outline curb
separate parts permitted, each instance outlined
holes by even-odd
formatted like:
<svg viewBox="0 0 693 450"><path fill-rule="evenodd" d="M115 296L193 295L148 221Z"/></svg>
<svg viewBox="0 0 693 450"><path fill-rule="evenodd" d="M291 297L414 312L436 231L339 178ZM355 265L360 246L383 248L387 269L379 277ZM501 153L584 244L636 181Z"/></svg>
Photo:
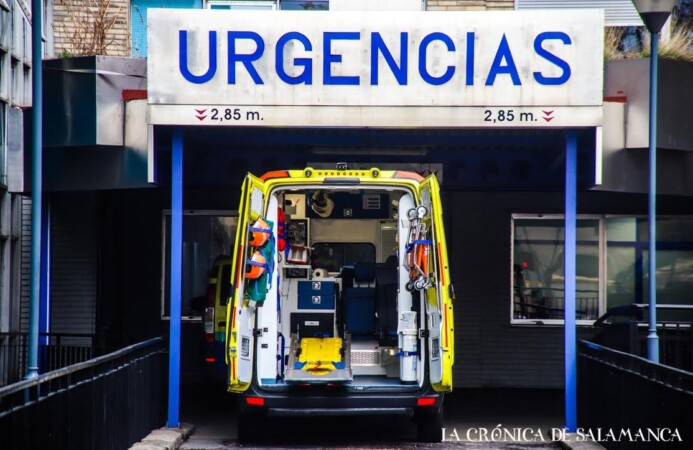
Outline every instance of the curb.
<svg viewBox="0 0 693 450"><path fill-rule="evenodd" d="M566 433L566 439L558 441L559 445L565 450L605 450L605 447L596 442L592 441L587 441L577 442L577 433Z"/></svg>
<svg viewBox="0 0 693 450"><path fill-rule="evenodd" d="M177 450L196 428L191 424L182 424L177 428L172 428L166 427L154 430L148 435L140 441L132 445L128 450Z"/></svg>

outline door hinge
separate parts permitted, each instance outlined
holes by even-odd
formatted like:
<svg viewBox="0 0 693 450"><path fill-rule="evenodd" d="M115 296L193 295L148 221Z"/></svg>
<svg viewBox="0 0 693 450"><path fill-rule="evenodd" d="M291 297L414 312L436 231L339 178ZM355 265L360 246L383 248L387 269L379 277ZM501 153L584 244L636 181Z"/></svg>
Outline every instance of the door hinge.
<svg viewBox="0 0 693 450"><path fill-rule="evenodd" d="M264 328L260 329L254 329L253 331L253 335L254 337L258 337L263 336L263 333L268 332L268 328Z"/></svg>

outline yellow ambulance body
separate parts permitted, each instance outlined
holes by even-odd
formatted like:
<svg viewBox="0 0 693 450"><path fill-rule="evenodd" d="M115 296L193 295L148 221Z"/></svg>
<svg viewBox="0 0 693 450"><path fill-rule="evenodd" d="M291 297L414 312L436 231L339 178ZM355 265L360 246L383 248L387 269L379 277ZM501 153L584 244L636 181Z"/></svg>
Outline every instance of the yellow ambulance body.
<svg viewBox="0 0 693 450"><path fill-rule="evenodd" d="M241 394L240 439L245 442L258 430L258 419L265 415L288 415L401 414L414 416L418 423L418 438L427 441L439 441L443 393L452 391L452 368L454 361L453 298L439 186L434 174L425 178L412 172L371 169L348 169L344 163L333 169L307 169L269 172L259 178L249 174L243 182L235 244L232 253L231 294L226 317L225 355L228 368L228 391Z"/></svg>

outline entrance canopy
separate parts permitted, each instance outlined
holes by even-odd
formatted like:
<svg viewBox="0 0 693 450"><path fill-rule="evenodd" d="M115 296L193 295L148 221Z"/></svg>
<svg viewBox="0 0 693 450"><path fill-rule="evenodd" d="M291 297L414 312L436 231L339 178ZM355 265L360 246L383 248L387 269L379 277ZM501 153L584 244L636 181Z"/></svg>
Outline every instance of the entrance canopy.
<svg viewBox="0 0 693 450"><path fill-rule="evenodd" d="M284 138L265 157L271 162L271 152L293 143L285 138L288 130L299 129L315 140L325 129L358 131L347 136L357 141L371 138L370 129L398 131L388 138L405 139L407 129L417 129L409 141L393 147L395 152L410 148L418 136L424 146L433 144L435 130L441 130L452 147L478 144L478 155L505 146L501 130L523 130L509 139L515 146L525 141L538 151L541 138L555 138L555 146L564 146L564 156L545 166L565 168L565 333L566 429L575 431L575 264L576 166L581 131L589 130L597 141L602 120L603 74L603 14L602 10L547 12L390 12L378 16L357 12L257 12L168 10L152 10L148 15L148 121L162 132L170 131L171 189L172 194L169 407L168 427L178 426L178 406L182 237L183 143L202 142L220 129L227 131L245 127L262 127L252 146L266 137L268 127L281 128ZM234 140L221 137L209 143L227 153ZM260 155L251 148L242 153L242 161L256 161ZM337 139L328 143L344 150L344 141ZM201 167L220 166L217 158ZM371 147L361 142L357 147L366 151ZM252 128L246 128L243 134L253 134ZM382 159L382 151L370 149ZM513 160L505 154L500 160Z"/></svg>
<svg viewBox="0 0 693 450"><path fill-rule="evenodd" d="M427 129L246 127L156 126L154 131L156 182L162 186L170 186L171 148L171 132L177 128L183 128L186 154L184 172L185 185L190 188L227 189L234 193L248 172L256 174L289 168L320 167L334 168L337 162L346 162L351 167L370 167L406 169L422 173L435 172L444 189L529 190L563 190L565 182L565 147L567 128L534 129ZM581 190L596 185L600 169L596 158L597 137L594 128L577 129L579 166L577 184Z"/></svg>

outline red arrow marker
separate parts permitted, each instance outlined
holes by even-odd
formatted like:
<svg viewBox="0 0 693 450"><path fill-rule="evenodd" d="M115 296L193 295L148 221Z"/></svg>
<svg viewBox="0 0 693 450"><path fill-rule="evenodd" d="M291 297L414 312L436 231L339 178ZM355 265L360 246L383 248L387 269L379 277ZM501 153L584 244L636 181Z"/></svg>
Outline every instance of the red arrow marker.
<svg viewBox="0 0 693 450"><path fill-rule="evenodd" d="M552 113L553 114L555 110L548 111L544 110L542 110L543 113L545 117L542 118L547 122L550 122L555 117L552 117Z"/></svg>
<svg viewBox="0 0 693 450"><path fill-rule="evenodd" d="M201 121L203 120L208 116L204 115L197 115L194 117L199 118L197 119Z"/></svg>
<svg viewBox="0 0 693 450"><path fill-rule="evenodd" d="M206 111L206 109L202 109L202 110L195 109L195 112L199 115L201 115L205 113Z"/></svg>

